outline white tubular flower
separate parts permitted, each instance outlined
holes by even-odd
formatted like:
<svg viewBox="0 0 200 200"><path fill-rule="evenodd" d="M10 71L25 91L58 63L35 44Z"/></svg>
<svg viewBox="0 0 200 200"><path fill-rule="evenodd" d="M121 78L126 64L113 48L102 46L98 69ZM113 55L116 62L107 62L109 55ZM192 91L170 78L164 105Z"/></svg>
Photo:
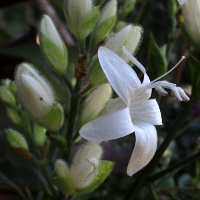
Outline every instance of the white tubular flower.
<svg viewBox="0 0 200 200"><path fill-rule="evenodd" d="M98 53L99 61L104 72L112 87L119 96L118 98L108 101L105 107L98 118L84 125L80 130L80 135L86 139L94 141L103 141L120 138L134 132L136 137L135 146L127 168L127 174L131 176L148 164L154 155L157 148L157 132L154 125L162 125L162 120L160 110L156 100L154 99L149 99L153 88L157 88L155 89L166 96L167 92L163 89L168 87L179 101L183 100L188 101L189 99L183 90L175 85L166 81L156 81L164 76L164 75L157 79L151 82L143 66L123 47L123 51L127 56L144 74L144 79L142 83L133 69L122 59L117 55L105 47L100 47Z"/></svg>
<svg viewBox="0 0 200 200"><path fill-rule="evenodd" d="M183 5L182 10L183 15L184 19L184 25L187 33L189 37L194 44L199 50L200 48L200 1L198 0L189 0Z"/></svg>
<svg viewBox="0 0 200 200"><path fill-rule="evenodd" d="M180 5L183 5L186 1L187 0L177 0ZM190 1L191 1L192 0L190 0Z"/></svg>

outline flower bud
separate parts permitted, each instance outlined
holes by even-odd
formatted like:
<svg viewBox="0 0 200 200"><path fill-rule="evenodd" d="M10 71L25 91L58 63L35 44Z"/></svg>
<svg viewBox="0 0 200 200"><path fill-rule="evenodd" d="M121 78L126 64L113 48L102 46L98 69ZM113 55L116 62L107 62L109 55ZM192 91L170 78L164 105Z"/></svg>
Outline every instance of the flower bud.
<svg viewBox="0 0 200 200"><path fill-rule="evenodd" d="M94 45L98 44L101 40L105 38L105 37L112 28L114 26L116 19L117 1L115 0L110 0L102 9L100 13L100 16L97 25L96 25L94 30L92 34L93 42L92 40L93 45Z"/></svg>
<svg viewBox="0 0 200 200"><path fill-rule="evenodd" d="M123 54L122 50L122 46L126 46L124 47L132 54L135 52L141 39L142 31L141 27L137 26L129 25L127 25L118 32L110 39L108 41L105 46L106 47L117 54L118 55L123 59L128 62L130 60ZM89 67L88 71L87 76L89 80L91 85L96 85L104 83L108 82L107 81L107 79L99 63L98 58L99 57L95 56L92 61Z"/></svg>
<svg viewBox="0 0 200 200"><path fill-rule="evenodd" d="M28 150L28 145L23 135L17 131L14 130L10 128L11 129L5 129L5 133L6 131L8 141L11 146L12 147L16 148L20 148Z"/></svg>
<svg viewBox="0 0 200 200"><path fill-rule="evenodd" d="M57 130L62 126L63 120L63 110L61 105L55 102L55 100L53 92L51 87L44 77L39 74L36 69L29 64L25 63L23 63L19 65L19 66L16 73L16 82L18 93L19 96L24 107L28 112L31 119L36 123L48 129L53 131Z"/></svg>
<svg viewBox="0 0 200 200"><path fill-rule="evenodd" d="M140 26L136 26L129 24L131 25L128 25L123 28L112 37L109 39L105 46L105 47L109 49L115 53L128 63L128 59L129 60L123 53L122 50L122 46L126 46L124 47L132 54L135 52L138 46L141 39L142 32L142 28Z"/></svg>
<svg viewBox="0 0 200 200"><path fill-rule="evenodd" d="M40 32L40 36L39 34L41 48L44 55L47 60L54 70L61 75L65 75L66 74L67 62L68 62L67 49L60 36L54 24L49 16L45 15L44 15L41 21Z"/></svg>
<svg viewBox="0 0 200 200"><path fill-rule="evenodd" d="M64 160L60 159L57 159L54 166L55 171L54 172L52 178L52 180L57 187L64 193L72 194L75 193L75 189L73 185L72 184L71 176L69 168L67 164Z"/></svg>
<svg viewBox="0 0 200 200"><path fill-rule="evenodd" d="M13 107L11 106L15 106L16 102L15 98L11 91L10 91L8 87L4 86L0 86L0 98L5 105Z"/></svg>
<svg viewBox="0 0 200 200"><path fill-rule="evenodd" d="M42 147L45 145L47 139L46 135L46 131L48 131L43 127L39 126L35 124L33 126L34 140L36 144Z"/></svg>
<svg viewBox="0 0 200 200"><path fill-rule="evenodd" d="M65 193L71 194L76 193L84 193L93 191L96 188L105 180L112 170L114 163L109 161L101 161L102 152L102 148L100 146L98 142L90 142L88 141L81 146L78 150L74 157L70 166L64 161L60 159L56 160L55 165L55 170L53 174L52 179L54 183L59 189Z"/></svg>
<svg viewBox="0 0 200 200"><path fill-rule="evenodd" d="M78 189L82 189L86 187L90 184L97 174L99 168L100 160L100 159L102 155L102 149L99 144L98 142L85 142L87 143L83 144L81 148L79 148L74 158L70 167L70 171L72 178L73 176L72 182L75 188Z"/></svg>
<svg viewBox="0 0 200 200"><path fill-rule="evenodd" d="M78 40L82 40L84 39L90 34L94 27L98 19L99 15L99 8L97 7L93 7L92 0L65 0L64 8L65 14L68 24L68 26L70 30Z"/></svg>
<svg viewBox="0 0 200 200"><path fill-rule="evenodd" d="M187 33L187 34L194 45L200 50L200 1L198 0L187 0L182 7L182 11L184 19L184 27Z"/></svg>
<svg viewBox="0 0 200 200"><path fill-rule="evenodd" d="M22 121L21 118L18 113L14 108L8 108L6 109L7 113L7 114L10 119L15 125L20 126L22 125Z"/></svg>
<svg viewBox="0 0 200 200"><path fill-rule="evenodd" d="M9 88L9 89L16 98L17 94L16 96L17 93L16 84L12 81L9 79L4 79L3 78L2 83L5 87Z"/></svg>
<svg viewBox="0 0 200 200"><path fill-rule="evenodd" d="M98 87L89 95L81 106L79 116L79 123L81 126L90 121L94 119L103 108L111 96L112 94L112 90L109 83L101 85Z"/></svg>

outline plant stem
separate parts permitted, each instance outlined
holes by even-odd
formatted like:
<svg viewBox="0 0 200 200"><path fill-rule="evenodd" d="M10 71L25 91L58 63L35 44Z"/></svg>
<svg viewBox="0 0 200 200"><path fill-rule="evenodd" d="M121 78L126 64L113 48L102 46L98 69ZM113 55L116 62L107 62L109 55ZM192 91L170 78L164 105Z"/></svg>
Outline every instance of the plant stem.
<svg viewBox="0 0 200 200"><path fill-rule="evenodd" d="M40 167L41 171L45 178L49 186L49 188L51 192L55 199L56 197L57 199L57 192L52 182L51 181L47 167L46 161L40 161L42 162L38 162L38 164Z"/></svg>
<svg viewBox="0 0 200 200"><path fill-rule="evenodd" d="M191 99L188 106L184 108L184 110L183 111L174 124L173 128L171 130L159 148L156 153L152 160L151 160L149 164L143 171L146 175L150 173L150 172L154 170L154 169L157 165L161 158L163 154L172 140L175 138L176 134L180 127L183 123L187 117L191 110L194 106L198 100L197 98L191 98Z"/></svg>
<svg viewBox="0 0 200 200"><path fill-rule="evenodd" d="M72 138L73 136L74 127L76 116L76 114L77 112L80 99L79 95L78 94L79 91L81 86L81 81L77 81L74 91L71 97L71 104L69 116L68 127L67 133L66 137L68 145L68 152L67 154L69 154L69 152L70 152L73 140Z"/></svg>
<svg viewBox="0 0 200 200"><path fill-rule="evenodd" d="M178 162L175 164L160 172L151 176L147 177L147 181L152 182L160 178L173 171L186 165L187 164L188 164L200 158L200 152L198 152L194 154L183 159L179 162Z"/></svg>
<svg viewBox="0 0 200 200"><path fill-rule="evenodd" d="M125 200L135 200L135 199L138 195L142 188L144 187L145 183L143 179L141 178L138 180L137 178L135 181L131 188L132 188L130 192L125 198Z"/></svg>
<svg viewBox="0 0 200 200"><path fill-rule="evenodd" d="M0 180L2 181L8 185L15 190L17 194L21 197L22 200L29 200L28 197L25 196L19 187L15 184L6 176L2 173L0 171Z"/></svg>
<svg viewBox="0 0 200 200"><path fill-rule="evenodd" d="M73 93L73 87L70 81L69 82L69 77L68 79L67 75L61 77L63 78L63 79L67 85L71 93Z"/></svg>
<svg viewBox="0 0 200 200"><path fill-rule="evenodd" d="M86 88L81 91L80 90L79 96L82 96L86 94L94 87L96 87L90 84L89 84Z"/></svg>

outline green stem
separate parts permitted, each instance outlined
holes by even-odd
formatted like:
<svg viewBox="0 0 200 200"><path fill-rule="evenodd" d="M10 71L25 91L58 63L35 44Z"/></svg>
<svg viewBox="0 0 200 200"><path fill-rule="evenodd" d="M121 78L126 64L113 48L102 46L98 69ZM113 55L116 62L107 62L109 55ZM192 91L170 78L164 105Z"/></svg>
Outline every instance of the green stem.
<svg viewBox="0 0 200 200"><path fill-rule="evenodd" d="M151 171L153 171L155 167L156 167L162 156L172 140L175 138L176 134L180 127L183 123L187 117L191 110L194 106L198 100L197 98L191 98L191 99L188 106L184 108L184 109L180 116L176 121L174 124L173 128L169 132L165 139L157 151L155 155L148 165L143 171L147 176Z"/></svg>
<svg viewBox="0 0 200 200"><path fill-rule="evenodd" d="M82 96L86 94L94 87L96 87L90 84L89 85L80 92L79 91L79 96Z"/></svg>
<svg viewBox="0 0 200 200"><path fill-rule="evenodd" d="M145 183L143 179L141 178L138 180L137 178L131 188L131 190L129 194L125 197L125 200L135 200L135 199L138 195L142 188L144 187Z"/></svg>
<svg viewBox="0 0 200 200"><path fill-rule="evenodd" d="M54 197L55 198L57 198L57 192L53 184L49 175L50 175L49 170L48 172L46 161L41 161L43 162L38 162L38 164L40 167L41 171L47 182L50 190L52 194Z"/></svg>
<svg viewBox="0 0 200 200"><path fill-rule="evenodd" d="M0 180L1 180L11 187L12 189L16 191L16 193L20 196L22 200L29 200L28 197L25 196L19 187L15 184L6 176L2 173L0 173Z"/></svg>
<svg viewBox="0 0 200 200"><path fill-rule="evenodd" d="M69 82L69 77L68 79L67 75L66 75L62 77L65 82L67 85L71 93L73 93L73 87L70 81Z"/></svg>
<svg viewBox="0 0 200 200"><path fill-rule="evenodd" d="M160 178L161 178L167 174L177 169L185 166L185 165L190 163L200 158L200 152L196 153L183 159L179 162L178 162L175 164L160 172L151 176L147 177L147 181L152 182Z"/></svg>
<svg viewBox="0 0 200 200"><path fill-rule="evenodd" d="M68 127L67 133L66 137L68 145L68 152L67 154L69 154L69 152L70 152L73 140L72 138L73 136L74 126L77 112L80 99L79 95L78 94L79 91L81 87L81 82L79 81L77 81L74 91L71 97L71 104L69 116Z"/></svg>

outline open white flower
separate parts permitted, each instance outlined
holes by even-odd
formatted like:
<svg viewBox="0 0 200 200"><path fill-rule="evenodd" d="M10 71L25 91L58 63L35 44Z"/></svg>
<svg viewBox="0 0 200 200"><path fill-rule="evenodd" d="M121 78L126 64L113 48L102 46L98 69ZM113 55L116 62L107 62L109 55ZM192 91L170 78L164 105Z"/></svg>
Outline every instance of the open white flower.
<svg viewBox="0 0 200 200"><path fill-rule="evenodd" d="M180 5L183 5L186 1L187 0L177 0ZM190 1L191 1L192 0L190 0Z"/></svg>
<svg viewBox="0 0 200 200"><path fill-rule="evenodd" d="M166 81L160 81L156 82L159 78L151 82L143 66L123 47L123 51L127 56L144 74L144 78L142 83L133 69L122 59L117 55L105 47L100 47L98 53L99 61L104 72L112 87L119 96L119 98L113 99L108 101L105 107L100 114L98 118L84 125L80 130L80 134L83 138L94 141L103 141L120 138L134 132L135 134L135 146L127 168L127 174L131 176L142 168L147 165L154 155L157 148L157 132L154 125L162 125L162 120L160 110L156 100L154 99L149 99L153 88L154 88L165 96L168 92L163 89L168 87L179 101L183 100L188 101L189 99L182 89L173 84Z"/></svg>

